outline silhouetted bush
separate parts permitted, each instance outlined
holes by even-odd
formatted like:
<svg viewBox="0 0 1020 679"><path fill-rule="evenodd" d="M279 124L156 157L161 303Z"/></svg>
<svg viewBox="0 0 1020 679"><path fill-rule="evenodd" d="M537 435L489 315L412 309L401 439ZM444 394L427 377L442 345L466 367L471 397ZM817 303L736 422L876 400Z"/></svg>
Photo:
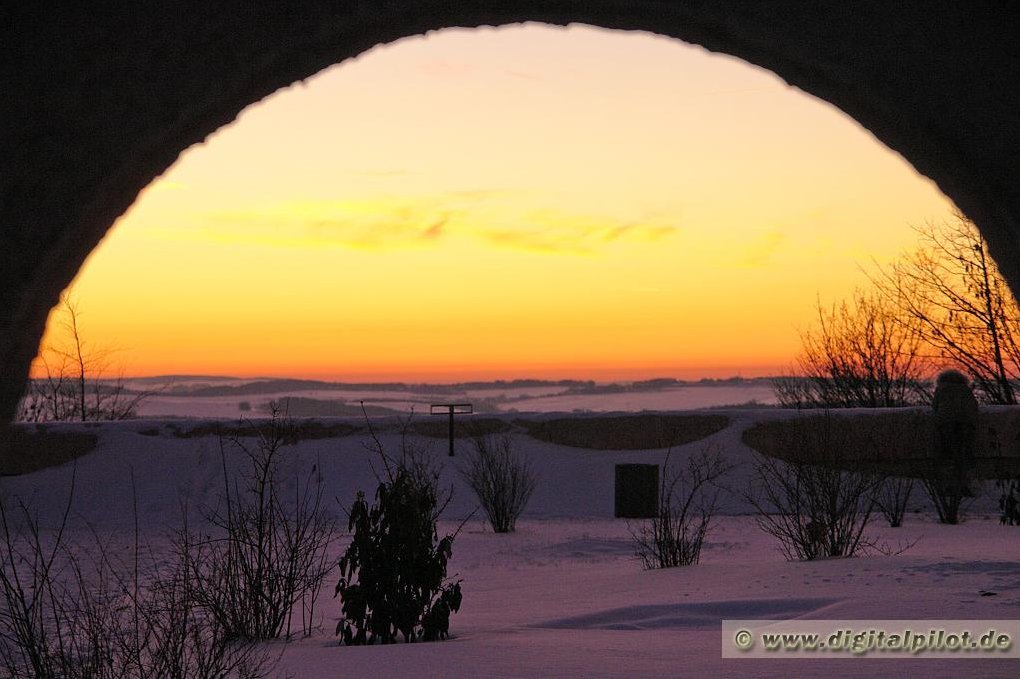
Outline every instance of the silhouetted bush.
<svg viewBox="0 0 1020 679"><path fill-rule="evenodd" d="M922 479L922 484L935 510L940 523L952 525L956 525L962 521L965 508L970 496L970 492L967 479L961 476L960 471L952 466L933 461L929 465Z"/></svg>
<svg viewBox="0 0 1020 679"><path fill-rule="evenodd" d="M837 452L845 448L845 442L838 439L847 431L833 426L832 418L826 414L819 425L805 431L810 437L798 443L803 453L794 460L786 461L759 455L751 482L744 496L755 509L758 526L779 540L781 549L788 559L811 560L821 557L852 556L876 544L863 534L877 507L877 494L882 481L882 476L839 468L844 465ZM811 464L801 460L813 460Z"/></svg>
<svg viewBox="0 0 1020 679"><path fill-rule="evenodd" d="M720 489L716 482L731 469L716 449L707 449L689 458L686 466L670 466L671 450L667 452L660 490L657 516L631 531L636 547L636 551L645 569L665 568L698 564L700 553L717 507Z"/></svg>
<svg viewBox="0 0 1020 679"><path fill-rule="evenodd" d="M537 476L528 459L514 448L512 434L505 432L501 434L481 435L473 439L473 451L468 456L466 465L461 468L461 474L478 499L495 533L507 533L515 530L516 521L522 513L535 489Z"/></svg>
<svg viewBox="0 0 1020 679"><path fill-rule="evenodd" d="M816 465L786 462L761 456L756 466L754 479L746 497L755 508L758 526L779 540L781 549L788 559L811 560L821 557L852 556L875 544L863 535L877 505L875 495L881 479L871 475Z"/></svg>
<svg viewBox="0 0 1020 679"><path fill-rule="evenodd" d="M124 677L186 679L255 678L267 676L272 664L265 652L252 643L237 639L198 605L190 553L168 563L141 547L136 534L133 550L117 550L93 532L93 545L66 543L67 510L54 534L44 531L27 507L21 503L13 515L0 502L0 561L0 675L14 679L110 679Z"/></svg>
<svg viewBox="0 0 1020 679"><path fill-rule="evenodd" d="M826 309L820 301L816 302L817 327L801 334L801 354L797 357L795 369L799 376L788 376L773 380L773 390L779 405L786 408L838 408L855 407L884 408L917 404L929 400L924 383L928 365L920 348L922 343L918 330L918 322L881 294L856 290L851 299Z"/></svg>
<svg viewBox="0 0 1020 679"><path fill-rule="evenodd" d="M1008 473L995 481L995 485L1000 491L1000 496L997 504L1000 512L1000 524L1005 525L1020 525L1020 477L1015 471L1011 474ZM1020 438L1020 434L1012 434L1008 428L1000 425L987 427L987 448L992 455L1002 458L1004 450L1003 441L1004 437ZM1007 421L1001 424L1008 425Z"/></svg>
<svg viewBox="0 0 1020 679"><path fill-rule="evenodd" d="M25 422L125 420L134 417L142 403L154 395L154 391L140 391L126 386L123 378L108 378L110 349L99 348L84 338L79 323L80 314L77 302L64 293L58 306L58 316L63 316L63 321L54 332L64 336L54 344L41 346L39 355L40 375L29 380L26 391L19 403L14 421Z"/></svg>
<svg viewBox="0 0 1020 679"><path fill-rule="evenodd" d="M306 637L313 630L316 603L323 580L334 568L326 554L335 534L334 520L322 508L323 482L314 465L303 481L295 479L296 487L285 494L279 468L281 449L295 438L290 419L275 409L268 423L251 429L256 438L254 447L240 438L221 439L221 455L224 466L224 493L221 506L206 517L220 534L201 538L182 530L177 543L179 553L190 553L197 600L233 637L256 640L292 635L295 612L299 617L298 626ZM228 444L243 452L249 464L243 488L231 486L227 479L225 449Z"/></svg>
<svg viewBox="0 0 1020 679"><path fill-rule="evenodd" d="M881 477L877 498L878 507L891 527L901 527L908 504L916 484L911 472L927 464L928 447L931 419L929 413L921 411L904 412L870 421L860 420L853 436L847 435L848 445L843 450L856 449L861 457L855 469L871 471Z"/></svg>
<svg viewBox="0 0 1020 679"><path fill-rule="evenodd" d="M1014 478L1012 479L1000 480L995 483L1001 490L1001 495L998 504L1000 512L1000 523L1004 525L1020 525L1020 478Z"/></svg>
<svg viewBox="0 0 1020 679"><path fill-rule="evenodd" d="M448 635L450 615L459 610L462 598L460 582L448 582L446 575L456 533L438 539L437 520L452 496L439 497L438 471L429 460L428 452L409 443L405 424L400 459L390 459L372 431L373 449L378 454L386 471L376 490L374 503L370 506L360 490L350 510L348 529L353 532L352 541L339 561L340 577L335 591L341 600L341 618L335 631L343 644L393 643L400 634L405 641L445 639Z"/></svg>
<svg viewBox="0 0 1020 679"><path fill-rule="evenodd" d="M877 503L879 508L891 527L901 527L909 499L914 487L914 479L905 477L895 477L891 476L883 479L878 491Z"/></svg>

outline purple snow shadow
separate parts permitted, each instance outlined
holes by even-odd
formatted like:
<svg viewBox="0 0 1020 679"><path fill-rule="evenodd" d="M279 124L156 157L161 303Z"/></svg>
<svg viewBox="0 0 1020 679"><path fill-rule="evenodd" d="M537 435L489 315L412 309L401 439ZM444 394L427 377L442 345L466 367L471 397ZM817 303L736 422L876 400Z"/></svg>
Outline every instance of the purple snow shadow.
<svg viewBox="0 0 1020 679"><path fill-rule="evenodd" d="M581 616L555 619L531 625L535 628L555 629L649 630L654 629L707 630L719 630L722 619L793 619L818 611L840 601L836 599L818 598L785 598L775 599L734 600L679 604L653 604L610 609Z"/></svg>

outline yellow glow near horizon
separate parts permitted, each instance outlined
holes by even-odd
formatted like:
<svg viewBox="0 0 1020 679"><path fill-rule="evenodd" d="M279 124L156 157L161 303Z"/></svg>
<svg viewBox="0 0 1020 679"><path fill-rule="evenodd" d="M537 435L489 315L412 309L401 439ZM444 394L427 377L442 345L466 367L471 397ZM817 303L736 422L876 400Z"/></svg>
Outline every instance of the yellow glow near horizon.
<svg viewBox="0 0 1020 679"><path fill-rule="evenodd" d="M932 184L841 112L784 84L776 76L735 59L650 34L527 25L497 29L443 31L373 50L248 107L235 122L183 154L178 162L145 191L90 258L72 286L85 334L96 343L121 347L115 359L130 374L284 375L338 379L476 379L530 377L629 378L773 373L792 358L817 296L835 301L863 282L859 264L889 259L913 242L909 225L946 217L953 206ZM44 342L59 342L55 318Z"/></svg>

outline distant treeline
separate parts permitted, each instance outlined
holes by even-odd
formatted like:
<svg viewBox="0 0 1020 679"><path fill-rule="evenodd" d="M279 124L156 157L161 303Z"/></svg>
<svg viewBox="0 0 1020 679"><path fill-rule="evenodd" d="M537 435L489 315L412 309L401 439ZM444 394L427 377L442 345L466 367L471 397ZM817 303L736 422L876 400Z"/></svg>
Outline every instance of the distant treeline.
<svg viewBox="0 0 1020 679"><path fill-rule="evenodd" d="M723 379L705 378L693 381L670 378L661 378L625 383L598 384L589 381L577 386L569 387L565 393L570 395L583 394L608 394L647 391L663 390L675 388L698 386L712 387L723 386L750 386L756 384L771 386L773 378L752 378L732 377Z"/></svg>

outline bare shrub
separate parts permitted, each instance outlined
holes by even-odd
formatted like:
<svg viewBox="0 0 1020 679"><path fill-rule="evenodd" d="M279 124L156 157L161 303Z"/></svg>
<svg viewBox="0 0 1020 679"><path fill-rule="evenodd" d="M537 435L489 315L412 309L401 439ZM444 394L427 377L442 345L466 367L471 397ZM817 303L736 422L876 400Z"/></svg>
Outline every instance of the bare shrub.
<svg viewBox="0 0 1020 679"><path fill-rule="evenodd" d="M686 465L670 465L671 447L667 452L663 467L664 471L659 493L658 515L630 530L635 542L636 553L640 558L645 569L665 568L698 564L702 547L716 511L720 492L719 479L731 469L717 449L708 448L690 457Z"/></svg>
<svg viewBox="0 0 1020 679"><path fill-rule="evenodd" d="M407 417L398 417L397 428L399 432L399 449L396 456L388 453L379 438L369 418L370 409L362 403L362 412L370 441L363 446L383 467L382 472L371 462L374 475L380 483L393 479L400 468L406 470L414 482L422 487L429 486L435 490L437 503L432 514L437 520L452 499L453 487L441 491L438 484L444 466L435 455L435 440L427 435L421 433L423 423L415 422L413 409Z"/></svg>
<svg viewBox="0 0 1020 679"><path fill-rule="evenodd" d="M819 300L816 304L817 328L801 333L801 352L796 361L796 372L804 377L790 376L773 379L773 389L780 406L801 408L830 407L892 407L910 405L927 399L923 386L928 364L921 354L920 332L916 322L881 295L857 290L851 299L826 309Z"/></svg>
<svg viewBox="0 0 1020 679"><path fill-rule="evenodd" d="M495 533L513 532L518 519L533 494L537 481L537 475L528 458L514 448L513 436L509 431L499 434L480 435L473 438L473 452L467 457L467 462L460 470L461 475L474 492L486 514Z"/></svg>
<svg viewBox="0 0 1020 679"><path fill-rule="evenodd" d="M1020 477L1015 470L1001 475L994 483L995 487L999 489L1000 495L997 504L1000 515L1000 525L1020 525ZM985 441L988 450L996 457L1002 457L1004 450L1003 441L1009 437L1012 429L1009 425L1016 422L1016 418L1012 418L1012 423L1008 420L986 428L987 434ZM1014 434L1013 439L1020 438L1020 434Z"/></svg>
<svg viewBox="0 0 1020 679"><path fill-rule="evenodd" d="M199 583L195 577L195 561L206 557L200 548L192 551L179 552L168 568L160 561L153 560L147 571L152 575L142 584L137 578L131 583L121 576L116 577L117 590L130 593L120 598L123 607L125 598L127 607L114 629L115 656L123 658L113 676L143 677L154 679L168 677L180 679L234 677L250 679L267 676L272 668L272 659L251 640L240 639L206 610L199 598Z"/></svg>
<svg viewBox="0 0 1020 679"><path fill-rule="evenodd" d="M920 241L917 249L877 272L871 279L880 294L898 310L895 317L905 325L918 330L924 349L936 362L960 367L974 383L979 399L985 403L1011 405L1017 403L1017 380L1020 375L1020 308L1005 279L992 258L987 244L975 225L963 213L956 213L951 223L931 223L915 228Z"/></svg>
<svg viewBox="0 0 1020 679"><path fill-rule="evenodd" d="M915 479L907 477L891 476L884 478L879 488L878 496L876 501L879 508L891 527L901 527L906 512L907 506L915 484Z"/></svg>
<svg viewBox="0 0 1020 679"><path fill-rule="evenodd" d="M818 426L802 429L804 439L798 442L799 450L790 455L792 459L785 461L762 455L758 457L750 484L745 493L746 500L755 508L758 526L779 540L781 550L789 560L810 560L822 557L851 556L877 545L864 534L877 506L877 495L882 476L844 468L845 463L836 452L846 447L836 438L846 429L833 427L832 417L826 414Z"/></svg>
<svg viewBox="0 0 1020 679"><path fill-rule="evenodd" d="M789 560L810 560L822 557L852 556L875 544L863 534L873 515L879 478L872 475L799 462L786 462L760 455L756 465L754 477L746 497L757 512L756 521L761 528L779 540L781 550Z"/></svg>
<svg viewBox="0 0 1020 679"><path fill-rule="evenodd" d="M996 481L996 486L1002 491L998 502L998 507L1000 511L1000 524L1013 526L1020 525L1020 478L1015 477L1008 479L1001 479Z"/></svg>
<svg viewBox="0 0 1020 679"><path fill-rule="evenodd" d="M92 533L92 545L68 544L65 534L73 487L60 526L53 532L44 531L26 505L20 504L13 516L0 502L0 527L3 533L0 555L0 670L11 679L29 678L112 679L116 677L204 679L231 677L250 679L267 676L272 664L268 656L253 644L237 640L197 605L191 567L185 559L173 560L168 566L150 551L144 554L137 536L126 560L117 558L122 552ZM146 555L150 568L142 570L141 557Z"/></svg>
<svg viewBox="0 0 1020 679"><path fill-rule="evenodd" d="M815 385L811 378L792 374L782 374L770 380L770 384L778 407L799 409L808 408L814 408L818 400Z"/></svg>
<svg viewBox="0 0 1020 679"><path fill-rule="evenodd" d="M109 378L111 349L96 346L85 338L80 322L81 314L78 303L65 294L60 301L60 311L64 319L62 326L64 337L59 343L42 348L32 371L40 376L30 380L27 390L19 404L14 420L23 422L124 420L133 417L142 403L154 395L153 391L128 389L120 377Z"/></svg>
<svg viewBox="0 0 1020 679"><path fill-rule="evenodd" d="M963 520L964 511L970 499L968 481L954 465L932 461L927 467L922 477L923 487L936 512L939 522L944 524L955 525Z"/></svg>
<svg viewBox="0 0 1020 679"><path fill-rule="evenodd" d="M854 444L871 456L862 466L870 466L883 477L878 489L877 506L891 527L901 527L909 501L916 485L915 475L928 463L932 423L930 413L918 411L910 413L898 413L894 416L873 417L866 422L860 421Z"/></svg>
<svg viewBox="0 0 1020 679"><path fill-rule="evenodd" d="M334 569L326 554L335 534L335 521L324 511L322 479L314 465L304 479L296 479L293 494L285 496L279 467L282 448L295 439L292 424L286 415L275 409L267 425L253 428L254 446L238 437L220 441L224 478L222 505L205 516L219 535L199 537L184 529L177 538L178 554L189 554L198 603L234 637L255 640L292 636L297 612L297 628L307 637L315 625L315 608L323 580ZM248 463L243 488L228 481L225 446L229 445L243 452Z"/></svg>

